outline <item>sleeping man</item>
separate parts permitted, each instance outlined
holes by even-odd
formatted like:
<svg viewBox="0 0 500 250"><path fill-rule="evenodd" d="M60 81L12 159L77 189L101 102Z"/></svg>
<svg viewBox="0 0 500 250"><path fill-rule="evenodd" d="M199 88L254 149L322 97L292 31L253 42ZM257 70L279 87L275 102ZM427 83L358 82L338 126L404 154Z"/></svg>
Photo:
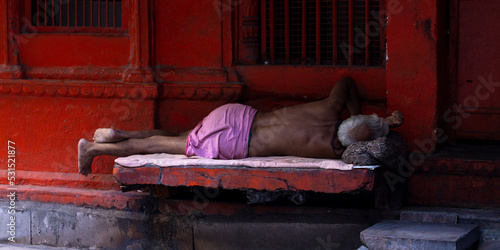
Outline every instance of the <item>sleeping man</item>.
<svg viewBox="0 0 500 250"><path fill-rule="evenodd" d="M360 104L357 90L352 79L345 77L338 81L328 97L322 100L289 107L266 113L260 112L249 106L238 104L227 104L215 109L198 124L193 130L179 134L175 134L160 130L136 131L126 131L108 128L96 129L94 136L94 143L81 139L78 144L78 160L79 174L88 175L91 171L91 165L94 157L101 155L110 155L122 157L137 154L167 153L218 159L239 159L249 157L276 156L295 156L302 157L340 159L345 148L356 141L369 141L387 135L390 127L395 127L403 124L403 115L398 111L394 112L392 116L384 119L374 115L360 115ZM351 115L350 119L343 121L339 118L346 105Z"/></svg>

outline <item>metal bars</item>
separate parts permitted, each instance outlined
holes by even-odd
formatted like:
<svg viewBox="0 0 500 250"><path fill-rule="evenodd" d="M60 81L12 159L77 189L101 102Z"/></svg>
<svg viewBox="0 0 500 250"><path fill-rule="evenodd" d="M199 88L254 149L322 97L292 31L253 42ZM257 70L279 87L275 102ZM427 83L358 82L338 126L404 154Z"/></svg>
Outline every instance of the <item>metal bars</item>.
<svg viewBox="0 0 500 250"><path fill-rule="evenodd" d="M33 26L42 27L65 27L69 28L74 27L103 28L120 28L122 25L122 0L31 0L31 18Z"/></svg>
<svg viewBox="0 0 500 250"><path fill-rule="evenodd" d="M263 63L268 64L301 65L338 65L361 66L374 66L383 65L385 48L385 19L379 15L383 0L261 0L261 58Z"/></svg>

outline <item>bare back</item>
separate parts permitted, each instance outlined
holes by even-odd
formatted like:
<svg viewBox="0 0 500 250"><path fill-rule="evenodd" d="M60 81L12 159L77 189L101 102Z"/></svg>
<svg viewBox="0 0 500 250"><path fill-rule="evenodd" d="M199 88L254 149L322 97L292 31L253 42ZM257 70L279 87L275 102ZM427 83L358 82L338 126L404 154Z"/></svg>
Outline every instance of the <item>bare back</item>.
<svg viewBox="0 0 500 250"><path fill-rule="evenodd" d="M334 153L330 143L335 131L335 126L339 118L332 110L328 110L321 102L314 102L303 105L288 107L268 113L258 113L252 126L252 135L250 143L250 156L260 156L285 155L318 158L338 158Z"/></svg>
<svg viewBox="0 0 500 250"><path fill-rule="evenodd" d="M348 106L351 114L359 114L359 102L356 90L351 78L342 78L335 86L328 98L318 101L305 104L288 107L268 113L258 113L252 125L252 136L250 142L250 156L260 156L283 155L317 158L340 158L340 155L334 152L331 142L336 132L337 123L340 118L340 114L345 107Z"/></svg>

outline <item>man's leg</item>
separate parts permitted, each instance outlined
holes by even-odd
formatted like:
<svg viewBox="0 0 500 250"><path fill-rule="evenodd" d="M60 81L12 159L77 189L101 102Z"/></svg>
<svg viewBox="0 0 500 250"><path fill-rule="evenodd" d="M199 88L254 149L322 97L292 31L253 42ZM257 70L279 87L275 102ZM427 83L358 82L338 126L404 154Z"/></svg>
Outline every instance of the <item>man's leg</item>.
<svg viewBox="0 0 500 250"><path fill-rule="evenodd" d="M97 156L102 155L109 155L122 157L137 154L167 153L176 154L184 154L185 151L187 135L181 136L153 136L143 139L130 139L115 143L93 143L83 139L80 140L78 144L78 161L79 173L87 175L91 172L91 167L93 159Z"/></svg>
<svg viewBox="0 0 500 250"><path fill-rule="evenodd" d="M106 143L123 141L129 139L143 139L154 136L177 136L180 134L176 133L169 132L162 130L154 130L132 131L128 131L109 128L100 128L95 131L93 140L98 143Z"/></svg>

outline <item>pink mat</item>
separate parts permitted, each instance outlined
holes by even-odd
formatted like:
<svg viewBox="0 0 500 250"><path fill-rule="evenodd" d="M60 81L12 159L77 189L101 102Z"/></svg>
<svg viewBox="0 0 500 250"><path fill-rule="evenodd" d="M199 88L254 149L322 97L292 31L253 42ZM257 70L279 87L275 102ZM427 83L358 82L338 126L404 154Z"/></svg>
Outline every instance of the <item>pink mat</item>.
<svg viewBox="0 0 500 250"><path fill-rule="evenodd" d="M160 154L150 154L146 155L135 155L118 158L114 161L121 166L133 168L148 165L156 165L161 167L178 166L241 166L261 168L318 168L325 169L350 170L360 168L374 169L379 166L354 166L351 164L347 164L340 160L322 159L306 158L290 156L276 157L253 157L235 160L230 160L208 159L200 157L187 157L184 155Z"/></svg>

